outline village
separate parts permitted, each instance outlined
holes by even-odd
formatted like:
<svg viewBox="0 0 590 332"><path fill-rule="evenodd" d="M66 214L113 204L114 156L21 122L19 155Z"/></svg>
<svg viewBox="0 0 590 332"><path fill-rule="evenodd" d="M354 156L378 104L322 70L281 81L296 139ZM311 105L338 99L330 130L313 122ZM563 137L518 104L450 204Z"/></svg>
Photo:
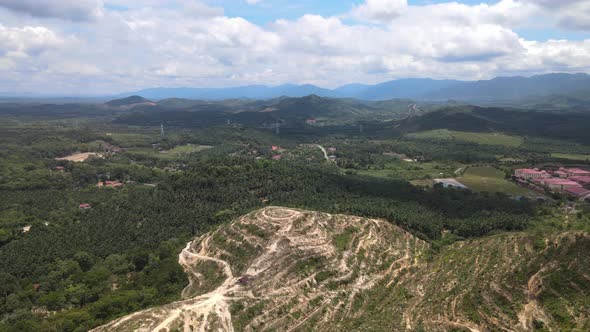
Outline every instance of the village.
<svg viewBox="0 0 590 332"><path fill-rule="evenodd" d="M570 168L560 167L557 169L549 169L529 168L517 169L514 171L513 178L518 185L542 192L548 191L554 193L560 193L579 200L590 202L590 171L578 168Z"/></svg>

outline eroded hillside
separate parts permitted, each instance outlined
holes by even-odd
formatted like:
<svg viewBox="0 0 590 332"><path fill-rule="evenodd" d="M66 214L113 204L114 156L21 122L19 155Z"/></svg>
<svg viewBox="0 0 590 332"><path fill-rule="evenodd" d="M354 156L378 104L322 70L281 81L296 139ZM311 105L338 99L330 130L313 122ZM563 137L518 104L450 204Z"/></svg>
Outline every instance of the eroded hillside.
<svg viewBox="0 0 590 332"><path fill-rule="evenodd" d="M541 241L525 234L505 234L455 244L434 255L428 244L386 221L276 207L269 207L251 213L187 244L179 259L191 282L182 294L185 300L132 314L99 328L94 331L305 331L361 330L366 331L417 330L440 331L455 330L478 331L498 330L515 331L539 329L554 330L568 329L589 330L590 263L588 256L590 239L587 234L568 233Z"/></svg>

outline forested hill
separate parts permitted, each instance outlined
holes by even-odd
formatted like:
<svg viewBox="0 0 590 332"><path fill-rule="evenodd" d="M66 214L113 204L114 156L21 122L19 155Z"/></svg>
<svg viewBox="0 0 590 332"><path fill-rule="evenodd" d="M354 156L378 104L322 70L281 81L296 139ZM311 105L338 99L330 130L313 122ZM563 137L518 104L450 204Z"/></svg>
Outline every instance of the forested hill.
<svg viewBox="0 0 590 332"><path fill-rule="evenodd" d="M585 143L590 143L590 133L587 129L590 125L590 113L584 112L577 112L559 113L536 111L526 111L508 108L488 108L472 106L458 106L456 107L446 107L440 110L428 113L418 117L410 117L400 121L398 129L406 133L436 129L447 129L472 132L504 132L519 135L563 139Z"/></svg>

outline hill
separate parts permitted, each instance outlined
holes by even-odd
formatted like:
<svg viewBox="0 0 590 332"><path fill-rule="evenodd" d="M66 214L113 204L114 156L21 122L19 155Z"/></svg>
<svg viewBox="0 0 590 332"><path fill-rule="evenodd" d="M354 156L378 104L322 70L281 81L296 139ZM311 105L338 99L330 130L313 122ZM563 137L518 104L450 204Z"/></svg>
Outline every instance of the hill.
<svg viewBox="0 0 590 332"><path fill-rule="evenodd" d="M499 132L518 135L551 138L570 140L585 143L590 142L590 134L586 129L590 124L590 114L583 112L554 112L528 111L510 108L465 106L446 107L417 117L406 118L398 123L398 129L406 133L432 130L437 129L445 129L470 132Z"/></svg>
<svg viewBox="0 0 590 332"><path fill-rule="evenodd" d="M529 77L499 77L489 80L469 81L447 80L438 80L427 78L418 78L394 80L373 85L359 84L348 84L335 89L328 89L309 84L303 85L297 85L289 84L273 87L258 85L224 88L154 88L123 94L122 97L141 95L155 100L175 98L213 100L234 99L244 98L249 99L270 99L282 97L301 97L314 94L322 97L343 98L353 98L367 100L383 100L401 98L436 101L456 100L474 102L527 102L531 99L555 95L575 97L588 94L590 90L590 75L584 74L548 74Z"/></svg>
<svg viewBox="0 0 590 332"><path fill-rule="evenodd" d="M161 123L183 127L201 127L225 124L228 120L232 123L260 126L268 126L280 121L283 125L296 126L303 126L306 120L312 118L316 119L318 125L335 125L355 123L359 121L382 121L400 119L409 112L409 107L413 102L409 100L393 100L386 102L364 102L353 99L341 99L320 97L316 95L302 97L286 97L263 101L234 100L218 101L195 101L180 99L169 99L161 101L155 109L143 110L124 115L117 121L137 125L157 125Z"/></svg>
<svg viewBox="0 0 590 332"><path fill-rule="evenodd" d="M105 103L105 105L109 106L110 107L133 107L135 106L151 104L155 106L155 104L151 101L145 98L140 96L134 95L135 96L130 96L125 98L112 100Z"/></svg>
<svg viewBox="0 0 590 332"><path fill-rule="evenodd" d="M178 258L188 276L189 284L182 293L185 300L135 313L98 328L93 331L141 331L180 330L269 331L274 330L371 331L412 330L445 331L453 329L472 331L500 330L520 331L544 328L548 330L578 329L584 330L590 327L590 306L586 300L590 293L588 278L590 259L586 253L590 246L590 235L583 233L564 233L541 239L522 233L510 233L456 243L438 252L432 251L429 244L385 221L344 215L336 215L277 207L268 207L246 215L188 243Z"/></svg>

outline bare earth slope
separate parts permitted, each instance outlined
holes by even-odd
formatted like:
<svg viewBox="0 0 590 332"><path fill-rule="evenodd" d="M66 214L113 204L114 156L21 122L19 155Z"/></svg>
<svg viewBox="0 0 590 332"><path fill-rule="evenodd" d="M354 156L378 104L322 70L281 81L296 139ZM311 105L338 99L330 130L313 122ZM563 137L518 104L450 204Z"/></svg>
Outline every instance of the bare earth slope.
<svg viewBox="0 0 590 332"><path fill-rule="evenodd" d="M428 244L386 221L276 207L269 207L252 213L188 243L178 259L189 277L190 285L182 292L185 300L135 313L100 327L94 331L356 331L426 330L431 331L463 330L468 331L523 331L538 328L557 331L567 325L570 330L584 330L589 327L590 265L588 258L590 239L587 234L566 233L538 244L527 234L505 234L477 240L458 243L433 256Z"/></svg>

